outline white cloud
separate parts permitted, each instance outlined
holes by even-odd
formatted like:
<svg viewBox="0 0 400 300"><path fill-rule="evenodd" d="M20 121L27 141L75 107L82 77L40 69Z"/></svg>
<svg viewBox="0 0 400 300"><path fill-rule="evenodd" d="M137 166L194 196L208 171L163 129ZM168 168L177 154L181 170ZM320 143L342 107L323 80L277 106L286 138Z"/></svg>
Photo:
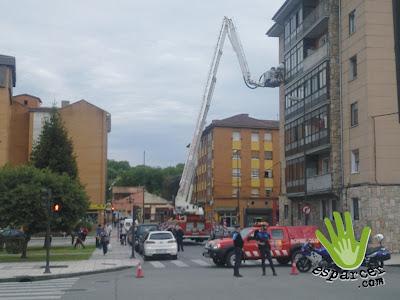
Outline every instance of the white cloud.
<svg viewBox="0 0 400 300"><path fill-rule="evenodd" d="M2 2L2 10L9 12L0 18L0 26L7 34L0 46L0 53L15 56L17 60L17 84L16 93L29 93L41 97L45 105L51 105L53 101L86 99L112 113L113 125L109 140L109 158L129 160L133 164L141 163L144 149L148 154L147 163L157 165L170 165L185 161L186 150L185 146L191 139L210 62L223 16L234 17L254 79L278 62L278 40L265 37L265 33L272 24L271 17L284 0L255 0L251 1L231 0L205 0L201 1L175 0L122 1L88 0L51 1L7 0ZM275 119L278 111L278 91L269 89L250 90L245 87L235 55L227 41L218 76L218 81L208 120L227 117L239 113L248 113L254 117Z"/></svg>

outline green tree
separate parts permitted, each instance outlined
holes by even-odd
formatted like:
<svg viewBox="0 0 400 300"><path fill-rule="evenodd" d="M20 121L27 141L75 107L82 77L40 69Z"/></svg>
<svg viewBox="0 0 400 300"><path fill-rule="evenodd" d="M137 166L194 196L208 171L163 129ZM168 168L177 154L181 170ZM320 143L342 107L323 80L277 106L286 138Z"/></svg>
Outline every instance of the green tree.
<svg viewBox="0 0 400 300"><path fill-rule="evenodd" d="M47 213L47 207L42 198L42 189L45 188L52 190L53 199L58 199L62 206L60 216L51 218L51 228L54 232L60 230L70 232L84 216L89 206L88 198L83 187L78 181L73 179L66 174L61 175L52 172L48 169L41 170L31 166L20 166L15 168L7 166L0 169L0 227L22 228L27 236L25 246L22 257L26 257L26 248L32 234L44 231L46 227Z"/></svg>
<svg viewBox="0 0 400 300"><path fill-rule="evenodd" d="M53 108L50 117L50 119L45 121L43 128L38 141L34 146L31 155L31 161L34 166L40 169L48 168L52 171L59 174L65 173L74 179L78 178L78 173L77 166L73 150L73 143L69 137L56 108Z"/></svg>
<svg viewBox="0 0 400 300"><path fill-rule="evenodd" d="M112 186L116 183L118 178L125 172L129 170L130 170L131 167L128 161L122 161L108 160L107 169L107 199L111 199L112 196L111 191Z"/></svg>
<svg viewBox="0 0 400 300"><path fill-rule="evenodd" d="M179 187L179 183L184 166L184 164L178 164L174 166L164 168L147 166L141 165L130 167L128 162L124 161L120 161L108 160L108 186L114 185L119 186L144 186L148 192L163 196L162 197L168 200L172 201L176 194ZM108 197L111 198L111 193Z"/></svg>

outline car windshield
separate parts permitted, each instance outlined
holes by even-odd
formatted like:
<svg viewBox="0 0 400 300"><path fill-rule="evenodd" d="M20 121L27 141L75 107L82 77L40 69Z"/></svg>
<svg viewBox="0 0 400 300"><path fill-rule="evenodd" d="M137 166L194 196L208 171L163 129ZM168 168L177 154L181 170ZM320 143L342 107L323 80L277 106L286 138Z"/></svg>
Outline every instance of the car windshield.
<svg viewBox="0 0 400 300"><path fill-rule="evenodd" d="M140 226L138 229L138 233L141 234L145 233L146 232L158 230L157 226L155 225L152 225L148 226Z"/></svg>
<svg viewBox="0 0 400 300"><path fill-rule="evenodd" d="M171 233L167 232L162 232L164 233L152 233L149 238L149 240L166 240L173 239L173 237Z"/></svg>

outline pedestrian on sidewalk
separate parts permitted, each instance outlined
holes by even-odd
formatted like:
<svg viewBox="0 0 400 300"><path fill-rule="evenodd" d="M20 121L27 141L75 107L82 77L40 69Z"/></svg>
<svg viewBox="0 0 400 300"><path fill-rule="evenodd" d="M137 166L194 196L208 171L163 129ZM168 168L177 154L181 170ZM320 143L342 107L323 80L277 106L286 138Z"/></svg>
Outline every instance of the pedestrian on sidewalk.
<svg viewBox="0 0 400 300"><path fill-rule="evenodd" d="M127 230L126 230L125 226L122 226L120 229L120 241L121 245L126 245Z"/></svg>
<svg viewBox="0 0 400 300"><path fill-rule="evenodd" d="M176 237L178 249L178 253L180 251L184 252L183 245L184 232L183 230L179 225L176 225Z"/></svg>
<svg viewBox="0 0 400 300"><path fill-rule="evenodd" d="M273 273L273 276L277 276L272 260L271 255L271 249L269 241L270 241L270 235L267 231L267 227L265 223L261 225L261 230L255 232L254 234L254 238L257 242L260 253L261 258L262 274L264 276L266 275L265 268L265 259L268 259L271 269Z"/></svg>
<svg viewBox="0 0 400 300"><path fill-rule="evenodd" d="M105 255L106 254L108 250L108 246L110 239L106 229L106 227L105 225L100 234L100 238L103 251L103 255Z"/></svg>
<svg viewBox="0 0 400 300"><path fill-rule="evenodd" d="M109 223L106 228L107 233L110 238L111 236L112 231L112 227L111 223Z"/></svg>
<svg viewBox="0 0 400 300"><path fill-rule="evenodd" d="M97 228L96 229L96 238L95 236L96 242L96 248L101 248L101 241L100 243L101 236L100 236L102 229L101 224L98 224Z"/></svg>
<svg viewBox="0 0 400 300"><path fill-rule="evenodd" d="M76 239L74 247L75 248L79 245L81 245L82 248L85 248L84 243L84 242L86 238L87 232L87 228L85 231L85 228L81 227L79 232L76 238Z"/></svg>
<svg viewBox="0 0 400 300"><path fill-rule="evenodd" d="M232 237L234 244L235 263L234 266L234 275L232 276L239 277L244 277L239 273L239 269L241 264L242 256L243 240L240 233L240 225L235 225L235 230Z"/></svg>

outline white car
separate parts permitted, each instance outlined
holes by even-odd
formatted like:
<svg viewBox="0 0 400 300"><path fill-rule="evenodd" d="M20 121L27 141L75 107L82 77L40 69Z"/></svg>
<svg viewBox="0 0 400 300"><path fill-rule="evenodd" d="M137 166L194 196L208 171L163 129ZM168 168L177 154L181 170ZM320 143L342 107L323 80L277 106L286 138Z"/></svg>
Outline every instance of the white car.
<svg viewBox="0 0 400 300"><path fill-rule="evenodd" d="M177 259L177 243L175 238L173 234L169 231L152 231L147 233L143 240L143 259L146 260L151 257L162 256L170 256L173 260Z"/></svg>

